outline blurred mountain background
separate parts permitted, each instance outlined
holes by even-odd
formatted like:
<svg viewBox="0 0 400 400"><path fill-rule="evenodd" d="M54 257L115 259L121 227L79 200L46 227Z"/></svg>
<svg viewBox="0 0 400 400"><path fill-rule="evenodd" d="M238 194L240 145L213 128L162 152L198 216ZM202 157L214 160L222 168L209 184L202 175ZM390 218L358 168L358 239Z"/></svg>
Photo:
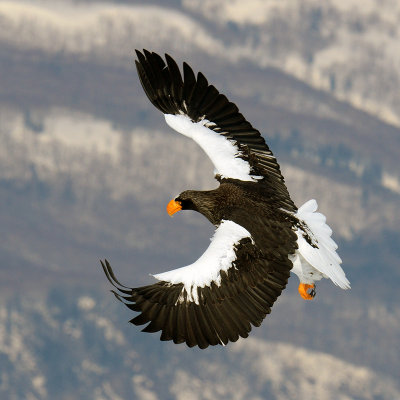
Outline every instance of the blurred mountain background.
<svg viewBox="0 0 400 400"><path fill-rule="evenodd" d="M253 0L82 1L0 1L0 399L239 399L400 399L400 264L400 89L400 3L395 0L357 0L339 1L295 0L290 2ZM352 289L345 292L325 281L318 284L316 300L305 303L297 293L298 278L293 278L260 328L255 328L249 338L227 346L200 350L158 341L158 334L144 334L126 322L134 316L111 295L98 259L108 257L122 283L135 286L153 282L148 275L187 264L201 256L214 230L202 216L186 212L171 220L165 212L165 204L181 190L216 188L210 161L193 142L171 131L143 93L133 63L135 47L168 54L200 71L262 132L281 165L289 190L297 205L315 197L333 230Z"/></svg>

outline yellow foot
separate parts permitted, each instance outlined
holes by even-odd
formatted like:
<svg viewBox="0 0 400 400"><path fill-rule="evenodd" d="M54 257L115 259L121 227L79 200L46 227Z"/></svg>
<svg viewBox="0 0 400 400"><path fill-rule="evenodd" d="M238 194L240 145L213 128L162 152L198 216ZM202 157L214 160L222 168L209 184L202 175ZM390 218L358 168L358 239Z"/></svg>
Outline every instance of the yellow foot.
<svg viewBox="0 0 400 400"><path fill-rule="evenodd" d="M298 289L299 292L302 298L306 300L312 300L315 296L316 293L314 284L308 284L300 283Z"/></svg>

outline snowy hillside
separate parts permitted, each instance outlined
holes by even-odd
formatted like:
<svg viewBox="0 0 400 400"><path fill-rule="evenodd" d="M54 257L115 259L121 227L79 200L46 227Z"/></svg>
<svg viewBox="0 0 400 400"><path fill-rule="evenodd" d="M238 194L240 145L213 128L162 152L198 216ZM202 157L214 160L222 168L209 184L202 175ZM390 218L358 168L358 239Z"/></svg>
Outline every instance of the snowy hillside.
<svg viewBox="0 0 400 400"><path fill-rule="evenodd" d="M0 40L20 48L42 50L53 54L64 52L97 58L101 61L124 62L132 57L135 48L144 44L148 46L157 44L156 49L168 48L190 53L196 50L206 51L210 54L217 54L224 49L221 41L213 38L203 26L182 12L163 7L142 5L126 6L109 5L101 2L90 5L72 6L71 2L47 2L39 4L15 1L9 2L0 2L0 14L2 21L0 28ZM171 42L170 37L176 37L176 43Z"/></svg>
<svg viewBox="0 0 400 400"><path fill-rule="evenodd" d="M400 227L400 173L397 159L400 151L399 89L399 4L393 0L381 2L296 0L289 2L251 0L247 2L199 0L135 1L0 0L0 331L0 398L11 399L195 399L356 399L376 400L400 398L398 345L400 334L399 291ZM136 286L152 282L150 275L194 262L208 245L214 228L198 213L184 212L171 219L164 209L169 200L184 189L216 188L210 161L192 141L173 132L143 94L133 63L133 48L144 48L172 55L180 65L185 60L238 105L242 113L261 132L280 163L289 190L297 205L315 197L333 230L352 290L344 292L325 281L318 283L316 300L307 303L299 297L294 276L260 328L254 329L249 338L224 348L201 350L159 342L157 335L144 334L126 322L134 315L115 300L98 261L108 257L121 283Z"/></svg>
<svg viewBox="0 0 400 400"><path fill-rule="evenodd" d="M360 1L362 0L340 1L297 0L289 2L252 0L245 2L225 0L216 2L212 0L184 0L183 4L196 15L201 14L215 24L222 25L235 35L242 36L243 40L240 53L261 65L272 65L289 73L314 86L335 94L338 98L343 99L386 120L399 125L400 98L397 89L400 85L400 3L395 0L383 1L376 0Z"/></svg>
<svg viewBox="0 0 400 400"><path fill-rule="evenodd" d="M161 213L154 205L154 192L166 199L173 196L186 187L204 189L216 186L213 176L213 167L201 149L191 141L175 134L166 125L164 131L156 131L138 126L129 130L119 130L109 121L81 113L73 113L65 109L48 110L44 113L32 109L30 114L35 115L35 124L27 123L26 116L16 110L2 109L0 115L7 115L0 127L0 137L3 145L0 151L0 180L15 181L21 186L35 178L52 188L54 197L62 196L67 185L75 201L91 203L105 191L113 201L120 201L129 196L142 206L146 205L147 213ZM370 195L363 205L363 189L361 180L356 184L325 176L317 170L312 171L300 169L294 164L282 164L282 170L295 201L300 205L311 197L317 198L320 207L332 222L330 223L338 235L348 239L366 232L378 232L385 228L396 229L399 223L395 210L399 196L393 193L393 201L387 200L384 208L375 208L377 204L384 201L385 190ZM379 182L384 188L384 180Z"/></svg>
<svg viewBox="0 0 400 400"><path fill-rule="evenodd" d="M333 1L321 2L314 0L285 2L252 0L245 2L225 0L221 1L183 0L180 10L165 3L145 5L118 5L101 2L83 2L78 5L68 1L52 1L30 2L17 0L0 2L0 42L20 48L42 50L51 54L68 53L114 63L124 63L132 57L132 49L147 47L155 50L184 54L188 56L210 57L235 63L247 62L262 67L273 66L301 79L314 87L327 91L359 108L367 111L390 123L400 125L400 95L397 89L400 84L400 30L398 22L400 18L400 4L395 0L381 2L377 0L364 1L358 0L342 2Z"/></svg>
<svg viewBox="0 0 400 400"><path fill-rule="evenodd" d="M361 400L382 399L392 400L400 397L400 388L395 380L371 369L341 360L331 355L292 345L284 342L250 338L224 348L215 348L202 351L156 341L156 337L133 332L133 328L122 322L126 316L117 303L97 299L93 294L55 290L46 297L13 299L0 307L0 333L1 375L0 396L11 400L24 398L45 400L56 398L62 400L74 398L112 400L127 399L156 400L183 400L246 399L259 400L268 398L279 400L292 399L331 400L356 398Z"/></svg>

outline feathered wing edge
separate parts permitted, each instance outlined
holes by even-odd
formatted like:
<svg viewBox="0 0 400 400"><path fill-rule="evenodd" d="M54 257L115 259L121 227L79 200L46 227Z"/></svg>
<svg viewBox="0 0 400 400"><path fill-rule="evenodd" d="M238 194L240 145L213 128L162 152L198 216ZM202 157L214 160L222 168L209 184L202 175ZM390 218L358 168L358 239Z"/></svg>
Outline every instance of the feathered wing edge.
<svg viewBox="0 0 400 400"><path fill-rule="evenodd" d="M273 263L278 267L274 271L270 271L269 263L257 263L257 267L252 266L244 271L232 268L226 272L221 271L221 283L218 287L213 281L210 286L197 287L198 304L189 300L183 284L173 284L163 281L154 284L136 288L130 288L121 284L115 276L109 262L106 260L101 262L106 277L116 290L111 290L115 297L130 309L140 314L128 322L137 325L149 324L141 331L148 332L161 332L160 340L164 341L171 340L176 344L185 342L189 347L198 346L203 349L211 345L221 344L226 345L229 341L234 342L240 337L246 338L251 330L251 325L259 326L285 287L290 273L287 261ZM247 257L252 265L252 255L245 251L239 258ZM243 248L249 243L245 241Z"/></svg>
<svg viewBox="0 0 400 400"><path fill-rule="evenodd" d="M251 169L249 173L253 177L263 176L267 184L273 187L285 203L285 208L294 211L296 208L291 200L278 164L274 156L259 131L254 128L239 111L237 106L231 102L212 85L209 85L204 75L200 72L196 76L191 68L187 63L183 63L183 77L174 59L167 54L165 56L166 62L156 53L145 50L141 52L136 50L137 57L135 61L140 81L145 92L152 104L165 114L185 114L195 123L202 121L208 121L207 128L230 141L238 148L242 158L249 163Z"/></svg>

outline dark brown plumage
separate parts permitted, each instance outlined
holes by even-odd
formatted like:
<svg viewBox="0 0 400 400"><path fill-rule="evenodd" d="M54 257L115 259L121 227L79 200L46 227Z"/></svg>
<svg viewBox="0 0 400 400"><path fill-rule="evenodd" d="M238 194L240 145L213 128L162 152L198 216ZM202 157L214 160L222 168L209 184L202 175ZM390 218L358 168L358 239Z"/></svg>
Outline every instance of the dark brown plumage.
<svg viewBox="0 0 400 400"><path fill-rule="evenodd" d="M259 326L285 287L298 252L298 240L303 236L313 244L318 243L308 234L306 222L298 220L297 208L291 199L282 177L278 163L259 132L245 119L236 106L209 84L203 74L195 75L187 64L183 63L183 79L176 62L166 54L166 62L157 54L144 50L142 55L138 50L136 65L140 80L147 97L161 111L165 114L166 122L177 131L195 140L207 153L215 165L217 172L216 179L221 183L217 189L206 191L186 190L169 203L167 210L171 214L181 210L191 210L201 213L216 227L216 233L209 247L200 259L190 266L155 275L160 282L143 287L129 288L118 282L108 261L101 262L107 278L115 288L114 295L133 311L140 313L129 322L137 325L147 324L143 332L161 332L161 339L203 348L210 345L223 344L248 336L252 326Z"/></svg>
<svg viewBox="0 0 400 400"><path fill-rule="evenodd" d="M259 326L286 285L292 265L287 256L296 250L296 235L292 228L293 222L286 212L276 213L276 206L270 204L262 194L263 190L253 190L259 183L248 183L224 179L217 189L203 192L190 190L183 192L175 199L182 202L184 210L194 210L202 214L216 227L224 220L230 220L239 224L251 232L254 243L248 238L242 239L236 247L236 260L232 268L221 274L221 286L212 283L210 287L198 288L199 305L188 299L177 305L177 301L183 289L183 284L171 284L167 282L161 282L141 288L125 288L117 282L107 261L102 265L107 277L124 296L114 292L117 298L123 302L132 310L142 312L139 316L129 321L135 325L150 324L142 331L149 332L162 331L161 340L172 340L176 343L186 342L189 348L197 344L200 348L236 340L240 337L247 337L252 325Z"/></svg>

